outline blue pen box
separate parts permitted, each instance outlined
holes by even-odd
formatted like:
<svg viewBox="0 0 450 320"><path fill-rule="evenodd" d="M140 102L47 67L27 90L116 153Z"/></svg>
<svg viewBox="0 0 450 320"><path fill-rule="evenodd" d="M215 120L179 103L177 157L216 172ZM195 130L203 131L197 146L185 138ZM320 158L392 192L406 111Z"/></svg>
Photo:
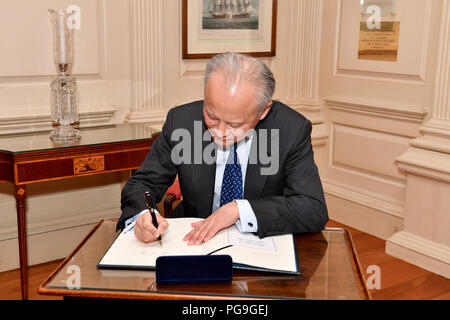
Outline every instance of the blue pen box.
<svg viewBox="0 0 450 320"><path fill-rule="evenodd" d="M227 255L196 255L192 256L161 256L156 259L156 282L158 285L179 284L195 284L218 283L231 283L233 272L233 264L231 256Z"/></svg>

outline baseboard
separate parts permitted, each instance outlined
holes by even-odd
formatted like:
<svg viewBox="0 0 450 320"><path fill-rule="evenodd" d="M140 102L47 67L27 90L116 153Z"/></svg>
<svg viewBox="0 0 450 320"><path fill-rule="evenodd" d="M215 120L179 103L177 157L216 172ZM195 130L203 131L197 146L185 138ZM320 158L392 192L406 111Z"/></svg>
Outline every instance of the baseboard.
<svg viewBox="0 0 450 320"><path fill-rule="evenodd" d="M322 179L324 189L325 193L362 205L362 206L371 208L399 218L403 218L404 207L399 203L392 200L385 196L371 192L366 191L338 182L333 181L326 179Z"/></svg>
<svg viewBox="0 0 450 320"><path fill-rule="evenodd" d="M330 219L377 237L385 240L392 236L396 232L403 229L403 218L386 212L381 209L376 209L372 207L346 199L342 196L329 193L324 185L325 196Z"/></svg>
<svg viewBox="0 0 450 320"><path fill-rule="evenodd" d="M404 231L402 231L395 234L386 241L386 253L420 267L429 271L450 279L450 248L441 244L436 243L429 240L409 233Z"/></svg>

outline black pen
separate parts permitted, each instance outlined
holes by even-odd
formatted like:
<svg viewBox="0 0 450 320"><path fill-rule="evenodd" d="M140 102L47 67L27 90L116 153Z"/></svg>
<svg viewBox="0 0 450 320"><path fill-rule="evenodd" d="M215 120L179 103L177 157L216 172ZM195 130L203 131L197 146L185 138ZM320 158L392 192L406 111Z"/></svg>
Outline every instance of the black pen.
<svg viewBox="0 0 450 320"><path fill-rule="evenodd" d="M153 224L156 229L158 229L158 224L154 208L153 203L150 192L146 191L144 195L145 195L145 201L147 209L149 210L151 215ZM162 246L162 239L160 234L158 238L159 241L161 246Z"/></svg>

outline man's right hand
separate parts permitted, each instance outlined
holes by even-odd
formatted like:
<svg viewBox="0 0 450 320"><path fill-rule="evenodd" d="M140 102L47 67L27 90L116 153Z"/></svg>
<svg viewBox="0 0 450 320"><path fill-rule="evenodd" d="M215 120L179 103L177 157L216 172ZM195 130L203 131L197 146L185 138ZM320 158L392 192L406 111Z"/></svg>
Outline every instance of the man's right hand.
<svg viewBox="0 0 450 320"><path fill-rule="evenodd" d="M146 243L155 242L158 238L169 226L168 222L164 218L158 214L156 214L158 225L158 229L155 228L153 224L152 219L150 212L147 211L138 218L134 227L134 231L136 238L142 242Z"/></svg>

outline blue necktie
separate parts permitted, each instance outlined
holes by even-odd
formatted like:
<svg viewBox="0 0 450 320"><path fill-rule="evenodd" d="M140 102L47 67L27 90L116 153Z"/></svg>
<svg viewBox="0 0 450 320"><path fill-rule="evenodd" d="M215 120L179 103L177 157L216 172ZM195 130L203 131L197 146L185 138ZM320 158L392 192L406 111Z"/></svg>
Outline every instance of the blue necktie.
<svg viewBox="0 0 450 320"><path fill-rule="evenodd" d="M236 143L230 152L225 169L222 184L220 200L220 207L236 199L242 199L243 193L242 173L241 168L237 154L237 150Z"/></svg>

